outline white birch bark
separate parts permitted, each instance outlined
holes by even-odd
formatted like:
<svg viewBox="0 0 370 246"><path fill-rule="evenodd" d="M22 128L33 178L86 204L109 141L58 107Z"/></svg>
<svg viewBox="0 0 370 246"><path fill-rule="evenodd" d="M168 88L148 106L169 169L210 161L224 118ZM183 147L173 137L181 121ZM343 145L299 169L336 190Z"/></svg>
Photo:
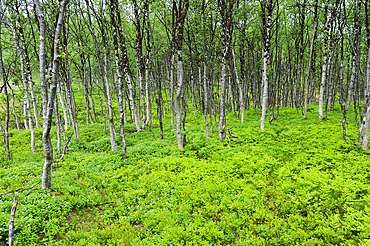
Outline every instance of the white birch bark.
<svg viewBox="0 0 370 246"><path fill-rule="evenodd" d="M269 60L270 40L271 18L272 20L271 12L269 11L267 18L265 30L265 44L263 48L263 64L262 85L262 100L261 107L262 105L261 114L261 123L260 128L263 132L265 125L265 120L267 108L268 98L268 79L267 72Z"/></svg>
<svg viewBox="0 0 370 246"><path fill-rule="evenodd" d="M238 75L237 66L236 62L234 49L232 48L233 61L235 73L236 80L239 92L239 105L241 113L241 123L244 123L244 116L245 106L243 98L244 98L243 86L242 83L241 83Z"/></svg>
<svg viewBox="0 0 370 246"><path fill-rule="evenodd" d="M175 87L174 84L174 67L175 61L174 63L175 56L173 53L171 57L170 74L170 79L171 97L170 95L171 101L171 126L173 131L175 131L174 120L175 111L174 94Z"/></svg>
<svg viewBox="0 0 370 246"><path fill-rule="evenodd" d="M322 120L323 118L323 112L324 96L325 84L326 80L326 76L327 72L326 73L327 66L328 46L329 28L330 22L330 18L328 18L325 25L325 38L323 60L322 70L322 74L320 86L319 99L319 107L318 111L319 115L319 119Z"/></svg>
<svg viewBox="0 0 370 246"><path fill-rule="evenodd" d="M50 133L52 121L53 110L53 106L56 95L56 90L58 81L60 57L59 52L60 38L62 26L64 19L64 15L68 1L69 0L64 0L60 3L60 7L57 22L54 34L54 51L53 49L54 59L52 62L52 75L49 93L47 97L47 87L45 79L45 23L44 16L42 12L39 0L34 0L35 10L39 23L40 29L39 33L40 37L40 50L39 54L40 70L40 80L42 89L43 109L43 137L42 135L45 160L43 169L41 189L49 189L51 186L51 166L53 162L53 152L51 142Z"/></svg>
<svg viewBox="0 0 370 246"><path fill-rule="evenodd" d="M69 122L68 113L64 103L64 99L63 92L61 89L61 86L59 82L57 85L57 92L59 93L57 93L59 97L60 103L61 104L64 118L64 123L65 131L67 131L69 127Z"/></svg>
<svg viewBox="0 0 370 246"><path fill-rule="evenodd" d="M175 102L174 100L175 105L176 123L176 134L178 147L179 149L183 149L184 148L181 131L181 115L182 117L181 110L181 95L183 84L183 71L182 54L182 50L177 50L177 56L178 60L177 65L177 88L175 96Z"/></svg>
<svg viewBox="0 0 370 246"><path fill-rule="evenodd" d="M150 85L150 81L148 67L149 62L147 60L147 64L145 72L146 74L145 86L146 102L146 120L145 125L148 126L150 122L150 128L151 126L152 119L151 102ZM172 106L171 109L172 111Z"/></svg>
<svg viewBox="0 0 370 246"><path fill-rule="evenodd" d="M370 45L368 48L367 71L366 72L366 85L367 91L366 89L367 99L367 107L365 103L366 109L366 113L364 119L364 121L363 138L362 146L364 149L368 149L369 142L370 118L370 74Z"/></svg>
<svg viewBox="0 0 370 246"><path fill-rule="evenodd" d="M313 51L314 47L313 48L316 34L317 24L317 19L315 16L313 31L311 42L310 51L309 61L308 68L307 76L305 86L305 100L304 107L305 107L304 114L304 118L308 117L307 116L308 97L309 89L309 82L311 67Z"/></svg>
<svg viewBox="0 0 370 246"><path fill-rule="evenodd" d="M32 153L36 154L35 145L35 134L33 125L32 114L30 107L29 93L27 77L25 69L24 55L19 46L18 39L18 35L16 31L16 29L13 25L9 23L10 26L12 30L13 36L13 42L18 54L20 59L21 71L21 79L23 84L24 90L25 107L26 111L26 116L28 120L28 126L30 131L31 139L31 149ZM14 101L14 96L13 98L13 103ZM13 90L12 93L13 95ZM13 107L14 109L14 104Z"/></svg>
<svg viewBox="0 0 370 246"><path fill-rule="evenodd" d="M19 29L20 35L20 39L22 44L22 48L24 53L24 57L26 64L26 69L30 91L33 107L34 116L35 124L37 129L40 128L39 118L39 114L37 104L34 88L32 77L30 62L30 60L28 54L27 48L24 36L24 34L22 26L20 26Z"/></svg>

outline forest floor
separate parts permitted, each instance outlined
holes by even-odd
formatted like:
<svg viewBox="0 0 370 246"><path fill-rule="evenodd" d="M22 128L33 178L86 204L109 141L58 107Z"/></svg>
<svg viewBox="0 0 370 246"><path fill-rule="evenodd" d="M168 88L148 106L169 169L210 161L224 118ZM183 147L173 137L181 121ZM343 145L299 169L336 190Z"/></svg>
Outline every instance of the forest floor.
<svg viewBox="0 0 370 246"><path fill-rule="evenodd" d="M318 121L317 106L310 107L307 120L296 109L280 108L280 117L263 131L259 130L259 122L253 109L246 112L246 122L241 124L234 114L227 114L227 125L237 137L223 142L218 141L216 128L210 141L205 141L204 116L188 113L186 124L187 145L184 150L178 150L175 136L170 127L169 112L164 123L164 140L160 140L159 128L142 132L127 134L128 150L127 157L121 157L120 151L111 153L108 130L104 132L104 123L84 125L84 114L79 114L80 141L72 140L65 158L53 166L51 190L39 190L43 163L43 155L41 138L42 130L36 128L37 154L32 156L29 146L30 140L29 132L11 130L10 145L13 160L5 162L4 147L0 146L1 159L0 166L0 243L6 244L10 210L15 190L19 200L15 221L17 245L217 245L345 245L370 243L370 210L369 206L370 160L369 155L355 144L358 132L352 112L348 115L347 134L347 144L342 139L341 113L337 104L324 120ZM126 124L126 131L134 132L134 124ZM56 148L56 133L53 127L53 144Z"/></svg>

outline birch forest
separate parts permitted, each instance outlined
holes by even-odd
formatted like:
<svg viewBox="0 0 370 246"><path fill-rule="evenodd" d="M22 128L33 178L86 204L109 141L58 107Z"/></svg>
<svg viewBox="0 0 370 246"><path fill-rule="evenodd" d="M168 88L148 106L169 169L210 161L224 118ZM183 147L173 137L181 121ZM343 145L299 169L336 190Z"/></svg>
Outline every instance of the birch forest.
<svg viewBox="0 0 370 246"><path fill-rule="evenodd" d="M0 0L0 132L4 139L0 147L0 245L288 245L370 245L370 161L369 156L370 102L370 0L262 0L256 1L234 0Z"/></svg>

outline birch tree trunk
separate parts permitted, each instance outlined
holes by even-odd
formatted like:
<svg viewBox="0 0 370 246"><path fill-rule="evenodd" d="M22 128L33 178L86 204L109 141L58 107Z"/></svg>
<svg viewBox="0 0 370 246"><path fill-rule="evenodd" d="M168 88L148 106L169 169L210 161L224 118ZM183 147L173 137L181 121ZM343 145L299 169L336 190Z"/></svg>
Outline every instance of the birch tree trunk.
<svg viewBox="0 0 370 246"><path fill-rule="evenodd" d="M9 101L9 97L7 89L8 85L6 78L5 67L4 68L3 57L3 51L1 41L0 43L0 61L1 73L3 81L3 87L5 96L6 104L5 120L4 135L4 143L7 155L7 160L11 160L9 145L9 134L8 130L9 126L10 111L9 106L10 108ZM0 42L1 40L2 26L4 22L4 11L2 7L2 3L0 1Z"/></svg>
<svg viewBox="0 0 370 246"><path fill-rule="evenodd" d="M357 46L359 35L360 30L359 23L359 8L357 7L358 9L356 10L354 23L355 35L354 41L352 43L352 70L349 88L348 87L347 105L346 103L347 112L350 108L351 103L354 84L357 76L357 69L356 71L357 65L358 53ZM357 2L357 0L355 0L354 3L355 5Z"/></svg>
<svg viewBox="0 0 370 246"><path fill-rule="evenodd" d="M221 90L219 114L219 127L218 136L220 141L223 142L226 137L226 117L225 113L226 89L227 64L227 59L229 55L232 39L232 17L233 9L235 1L233 0L228 1L224 0L218 0L219 9L221 14L222 24L222 32L223 36L222 41L222 49L223 57L222 55L221 76L220 80L221 84Z"/></svg>
<svg viewBox="0 0 370 246"><path fill-rule="evenodd" d="M262 86L262 100L261 107L262 105L261 114L261 123L260 128L263 132L264 128L265 120L267 108L268 98L268 79L267 72L269 60L270 42L271 23L272 19L273 4L272 0L268 0L270 1L267 3L261 3L262 14L263 28L264 45L263 48L263 63ZM266 8L267 10L267 17L266 14Z"/></svg>
<svg viewBox="0 0 370 246"><path fill-rule="evenodd" d="M64 36L64 44L63 46L65 58L64 57L66 73L67 77L65 83L66 81L66 92L67 98L66 98L69 102L68 104L70 108L72 125L74 129L74 134L76 139L78 140L80 139L79 134L79 129L77 119L76 106L73 99L73 95L72 83L70 74L69 63L69 56L68 52L67 45L68 44L66 34Z"/></svg>
<svg viewBox="0 0 370 246"><path fill-rule="evenodd" d="M117 24L116 20L117 16L116 11L118 11L116 8L114 0L111 0L110 2L111 16L111 20L113 28L113 38L114 50L116 65L116 71L118 80L119 96L118 105L120 120L120 128L121 140L123 145L122 150L122 155L126 155L127 151L127 144L124 131L124 112L123 103L124 97L123 88L123 84L121 72L121 62L119 56L118 38L117 35Z"/></svg>
<svg viewBox="0 0 370 246"><path fill-rule="evenodd" d="M207 50L205 38L205 27L204 20L205 4L205 0L203 0L202 3L202 10L201 19L202 27L201 25L202 31L202 42L204 55L203 68L203 75L204 95L204 101L205 99L204 107L205 123L206 137L206 141L210 140L209 139L209 122L208 118L209 110L209 100L208 95L209 97L209 92L207 80L207 59L208 55L207 54Z"/></svg>
<svg viewBox="0 0 370 246"><path fill-rule="evenodd" d="M182 53L183 33L185 20L189 6L189 0L184 0L184 4L177 6L175 2L173 3L173 7L175 11L176 19L176 27L177 33L176 37L177 49L177 86L175 95L175 99L174 104L175 102L176 125L176 133L178 148L183 150L184 144L182 137L181 130L181 120L182 116L181 111L182 111L181 106L181 98L183 86L183 60Z"/></svg>
<svg viewBox="0 0 370 246"><path fill-rule="evenodd" d="M40 37L40 50L39 54L40 70L40 81L42 90L43 110L43 137L42 135L45 160L43 171L41 189L49 189L51 186L51 166L53 162L53 153L50 135L53 111L53 106L56 95L56 91L59 73L60 57L59 51L61 31L64 19L64 15L68 1L69 0L64 0L60 3L60 7L57 22L54 34L53 58L52 65L52 75L49 93L47 96L47 87L45 79L45 46L46 42L45 37L45 23L44 16L42 12L39 0L34 0L35 10L39 23L40 29L39 33Z"/></svg>
<svg viewBox="0 0 370 246"><path fill-rule="evenodd" d="M244 96L243 85L239 78L236 61L234 49L232 47L233 62L235 73L236 80L239 92L239 106L241 114L241 123L244 123L244 117L245 105Z"/></svg>
<svg viewBox="0 0 370 246"><path fill-rule="evenodd" d="M312 58L314 46L315 38L316 38L317 20L317 0L315 3L315 11L314 24L311 42L310 48L310 52L309 59L308 69L305 87L305 99L304 108L305 106L304 113L304 118L308 117L307 116L308 95L309 93L309 84L310 74L312 63Z"/></svg>
<svg viewBox="0 0 370 246"><path fill-rule="evenodd" d="M85 0L87 6L88 14L87 12L90 29L91 32L94 40L95 50L95 55L97 60L100 76L101 82L103 86L103 91L104 95L108 108L109 112L111 108L109 105L109 102L108 97L105 86L106 84L106 78L105 78L107 75L104 76L104 72L100 61L101 56L100 55L100 48L96 37L95 30L92 23L91 18L89 11L89 1ZM113 118L112 121L109 121L110 126L109 129L111 148L112 151L117 151L117 144L115 140L115 135L114 126L111 126L111 123L113 123ZM91 98L93 97L90 93ZM91 89L90 92L91 93Z"/></svg>
<svg viewBox="0 0 370 246"><path fill-rule="evenodd" d="M363 120L364 124L363 129L363 136L362 147L367 150L368 148L369 143L370 115L370 36L369 15L368 11L369 5L369 0L366 0L365 5L365 22L367 38L367 57L366 76L365 93L364 106L365 110L366 108L366 113Z"/></svg>
<svg viewBox="0 0 370 246"><path fill-rule="evenodd" d="M30 107L29 93L28 86L27 75L26 75L24 59L23 53L20 48L19 45L18 40L19 38L17 34L16 29L13 25L9 23L10 26L12 30L13 36L13 42L18 54L20 59L21 71L21 78L23 83L24 91L26 114L28 121L29 128L31 137L31 149L32 153L36 154L35 145L35 134L33 125L32 114ZM14 101L14 96L13 98L13 103ZM12 93L13 95L13 90Z"/></svg>
<svg viewBox="0 0 370 246"><path fill-rule="evenodd" d="M323 118L323 110L324 98L324 94L326 78L327 61L328 51L328 46L329 32L330 22L330 18L328 18L325 25L325 32L324 49L322 71L322 76L320 85L319 102L319 107L318 111L319 115L319 119L322 120Z"/></svg>
<svg viewBox="0 0 370 246"><path fill-rule="evenodd" d="M36 98L34 88L32 77L31 69L30 64L30 59L29 57L23 30L22 26L20 25L18 28L20 38L22 45L22 51L24 54L24 59L26 64L26 68L28 79L28 80L33 107L34 116L36 128L40 128L39 119L39 115Z"/></svg>
<svg viewBox="0 0 370 246"><path fill-rule="evenodd" d="M132 82L133 81L130 74L129 67L129 62L127 53L126 44L125 38L123 34L121 20L120 12L118 8L118 4L116 0L113 0L116 11L117 20L118 34L120 42L121 60L122 64L122 68L126 83L128 88L130 104L131 111L134 123L137 131L138 131L142 130L140 128L139 119L135 103L134 94L134 90Z"/></svg>

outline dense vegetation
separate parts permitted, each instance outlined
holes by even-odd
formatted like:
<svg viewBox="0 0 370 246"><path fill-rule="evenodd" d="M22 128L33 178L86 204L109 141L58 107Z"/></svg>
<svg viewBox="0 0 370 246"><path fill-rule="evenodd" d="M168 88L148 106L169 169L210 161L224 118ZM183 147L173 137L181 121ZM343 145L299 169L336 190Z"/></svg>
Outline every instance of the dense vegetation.
<svg viewBox="0 0 370 246"><path fill-rule="evenodd" d="M0 146L0 246L9 239L9 246L18 245L290 245L370 244L368 184L370 180L368 154L370 135L370 0L308 0L296 1L260 0L256 1L226 0L42 0L0 0L0 131L5 144Z"/></svg>
<svg viewBox="0 0 370 246"><path fill-rule="evenodd" d="M104 125L100 123L81 126L81 140L72 140L65 158L53 166L51 190L39 190L43 160L41 139L42 129L36 129L37 145L37 155L32 155L29 148L29 132L11 130L10 144L13 151L12 161L0 163L0 228L1 242L5 243L14 190L20 200L15 220L17 245L59 244L64 245L297 245L359 244L368 242L369 234L370 211L368 207L369 196L370 166L368 154L352 142L358 135L354 120L350 120L347 127L349 139L345 145L342 138L341 112L338 104L324 121L316 121L317 106L309 107L306 120L295 109L281 108L279 119L263 131L259 131L259 122L253 109L246 112L246 122L241 124L234 114L227 114L232 133L238 137L222 142L217 140L216 129L209 142L205 141L204 119L199 113L188 115L186 121L188 145L182 150L177 148L175 134L170 130L169 117L165 120L164 140L160 139L159 129L156 121L154 129L136 133L134 124L127 124L128 153L126 157L110 150L109 131L103 132ZM56 143L54 129L52 136L54 148ZM354 119L352 112L348 118ZM4 153L3 145L0 152Z"/></svg>

